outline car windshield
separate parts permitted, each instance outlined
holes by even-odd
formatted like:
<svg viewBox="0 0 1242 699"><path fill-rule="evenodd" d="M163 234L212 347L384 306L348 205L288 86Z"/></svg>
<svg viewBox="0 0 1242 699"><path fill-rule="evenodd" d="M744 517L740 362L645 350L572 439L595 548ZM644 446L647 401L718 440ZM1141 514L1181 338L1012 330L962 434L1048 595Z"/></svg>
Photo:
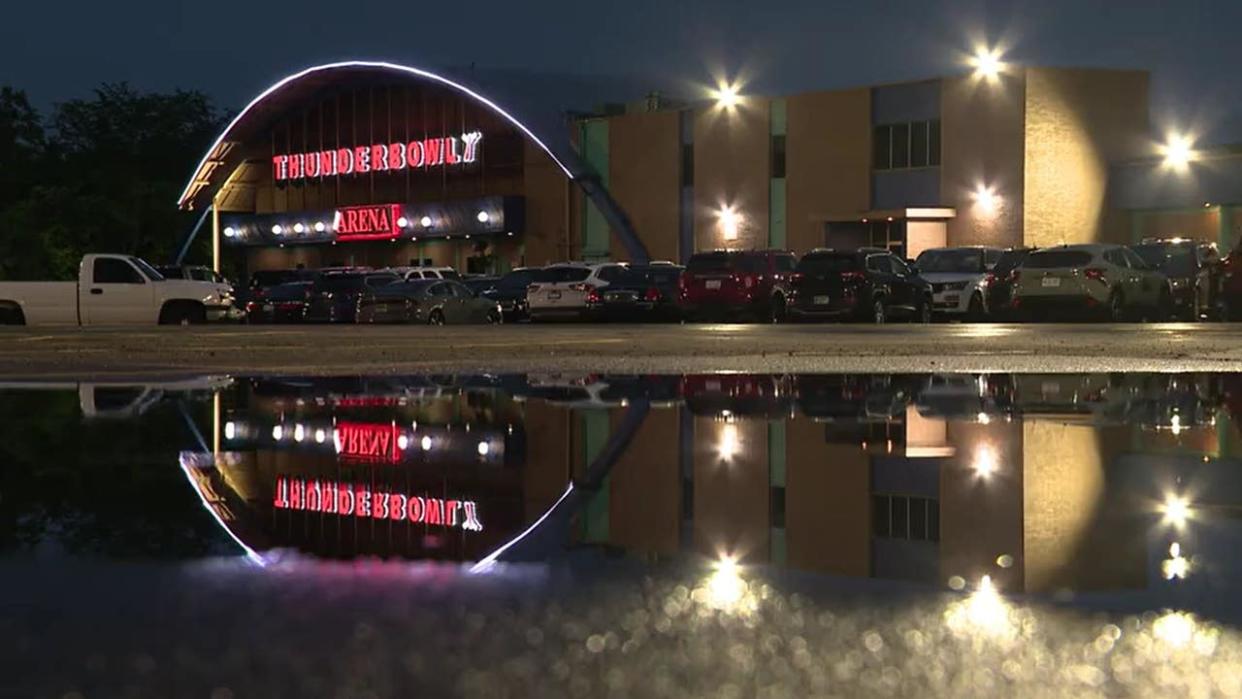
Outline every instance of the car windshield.
<svg viewBox="0 0 1242 699"><path fill-rule="evenodd" d="M920 273L981 273L984 269L984 251L979 249L944 249L926 251L919 256L916 265Z"/></svg>
<svg viewBox="0 0 1242 699"><path fill-rule="evenodd" d="M795 270L801 273L825 273L854 271L860 269L860 260L857 255L850 253L810 253L802 258Z"/></svg>
<svg viewBox="0 0 1242 699"><path fill-rule="evenodd" d="M1032 253L1023 264L1024 268L1039 269L1064 268L1072 268L1083 267L1091 263L1092 257L1091 253L1080 250L1052 250Z"/></svg>
<svg viewBox="0 0 1242 699"><path fill-rule="evenodd" d="M1028 250L1010 250L1003 253L992 271L998 276L1007 274L1022 265L1023 263L1032 252Z"/></svg>
<svg viewBox="0 0 1242 699"><path fill-rule="evenodd" d="M151 281L161 281L166 278L158 271L143 260L136 257L130 257L129 260Z"/></svg>
<svg viewBox="0 0 1242 699"><path fill-rule="evenodd" d="M590 269L583 267L564 266L562 267L552 267L541 269L536 272L534 281L542 283L560 283L584 281L590 274Z"/></svg>
<svg viewBox="0 0 1242 699"><path fill-rule="evenodd" d="M707 272L725 272L731 269L734 255L728 252L718 251L719 252L702 253L696 254L691 257L687 265L687 271L696 273Z"/></svg>
<svg viewBox="0 0 1242 699"><path fill-rule="evenodd" d="M1148 244L1133 246L1132 250L1149 265L1167 274L1177 276L1189 276L1195 274L1195 260L1193 247L1189 245L1171 244Z"/></svg>
<svg viewBox="0 0 1242 699"><path fill-rule="evenodd" d="M677 284L681 274L681 269L677 267L670 267L663 266L659 267L637 268L637 270L643 272L646 283L658 286L669 286Z"/></svg>

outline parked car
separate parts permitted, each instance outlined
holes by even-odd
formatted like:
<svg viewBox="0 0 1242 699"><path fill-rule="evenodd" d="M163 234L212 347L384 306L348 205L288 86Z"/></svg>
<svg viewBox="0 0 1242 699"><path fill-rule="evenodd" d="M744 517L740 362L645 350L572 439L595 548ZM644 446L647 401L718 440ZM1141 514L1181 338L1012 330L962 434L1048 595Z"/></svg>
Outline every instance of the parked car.
<svg viewBox="0 0 1242 699"><path fill-rule="evenodd" d="M1220 266L1221 274L1218 308L1218 314L1221 319L1231 321L1242 320L1242 241L1222 261Z"/></svg>
<svg viewBox="0 0 1242 699"><path fill-rule="evenodd" d="M1147 239L1140 244L1131 246L1132 250L1149 265L1161 271L1169 280L1174 313L1181 318L1195 322L1211 317L1217 313L1220 299L1221 275L1221 261L1214 244L1185 238Z"/></svg>
<svg viewBox="0 0 1242 699"><path fill-rule="evenodd" d="M306 281L299 281L279 285L268 290L262 300L247 302L245 308L247 322L254 324L279 323L295 323L304 321L308 298L311 292L312 282Z"/></svg>
<svg viewBox="0 0 1242 699"><path fill-rule="evenodd" d="M624 277L628 266L620 263L608 263L589 265L578 263L551 265L536 272L527 292L528 312L532 321L560 318L593 318L598 317L603 301L601 290Z"/></svg>
<svg viewBox="0 0 1242 699"><path fill-rule="evenodd" d="M355 322L359 297L366 291L391 284L401 280L398 276L390 272L335 272L321 275L311 286L306 307L305 320L309 322Z"/></svg>
<svg viewBox="0 0 1242 699"><path fill-rule="evenodd" d="M527 317L527 289L534 280L537 272L537 268L516 268L497 279L493 279L481 290L476 290L477 294L500 304L506 322L513 322Z"/></svg>
<svg viewBox="0 0 1242 699"><path fill-rule="evenodd" d="M747 316L770 322L779 322L785 319L790 291L790 283L797 261L794 255L788 251L770 250L748 251L718 250L693 254L679 280L679 306L684 317L691 320L713 317Z"/></svg>
<svg viewBox="0 0 1242 699"><path fill-rule="evenodd" d="M855 251L841 251L826 249L813 250L801 259L793 276L789 312L791 319L855 319L882 324L891 318L898 317L930 323L933 306L932 286L903 260L883 249L865 248Z"/></svg>
<svg viewBox="0 0 1242 699"><path fill-rule="evenodd" d="M999 248L979 247L932 248L921 253L915 263L918 274L932 285L934 313L980 321L992 311L988 303L988 289L993 278L991 273L1003 253Z"/></svg>
<svg viewBox="0 0 1242 699"><path fill-rule="evenodd" d="M80 261L77 281L0 282L0 324L35 325L121 325L190 324L225 318L233 304L232 288L225 284L177 279L167 280L149 264L137 257L111 254L88 254Z"/></svg>
<svg viewBox="0 0 1242 699"><path fill-rule="evenodd" d="M154 267L166 279L183 279L187 280L213 282L223 284L229 283L224 277L210 267L203 265L158 265Z"/></svg>
<svg viewBox="0 0 1242 699"><path fill-rule="evenodd" d="M1019 275L1019 271L1026 258L1038 248L1019 247L1004 250L991 272L992 277L987 287L986 305L988 310L994 317L1009 318L1012 314L1012 306L1014 285Z"/></svg>
<svg viewBox="0 0 1242 699"><path fill-rule="evenodd" d="M603 291L600 313L602 319L628 321L667 321L679 319L680 314L677 302L678 283L684 267L671 264L636 265L630 266L619 280L613 282Z"/></svg>
<svg viewBox="0 0 1242 699"><path fill-rule="evenodd" d="M239 301L244 309L250 302L262 302L270 289L283 284L304 281L312 281L324 270L314 271L303 269L283 269L279 270L260 270L252 273L246 288L239 293Z"/></svg>
<svg viewBox="0 0 1242 699"><path fill-rule="evenodd" d="M388 270L396 273L407 281L421 279L447 279L460 280L460 275L454 268L445 266L423 266L419 267L403 267L395 268Z"/></svg>
<svg viewBox="0 0 1242 699"><path fill-rule="evenodd" d="M478 296L462 283L450 280L420 279L394 283L365 290L358 296L356 318L357 323L422 323L435 325L473 323L488 323L497 324L503 322L503 314L498 302Z"/></svg>
<svg viewBox="0 0 1242 699"><path fill-rule="evenodd" d="M1128 318L1145 319L1168 317L1172 306L1171 294L1167 278L1145 262L1133 251L1123 246L1106 244L1082 244L1042 249L1028 256L1019 272L1013 306L1027 319L1042 319L1054 314L1079 315L1092 315L1115 321Z"/></svg>

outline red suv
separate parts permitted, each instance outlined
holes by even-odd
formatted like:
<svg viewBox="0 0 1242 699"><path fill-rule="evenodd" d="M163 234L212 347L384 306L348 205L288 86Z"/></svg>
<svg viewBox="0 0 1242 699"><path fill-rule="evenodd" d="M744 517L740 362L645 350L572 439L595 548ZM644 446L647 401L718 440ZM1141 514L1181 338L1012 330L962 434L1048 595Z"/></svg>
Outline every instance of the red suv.
<svg viewBox="0 0 1242 699"><path fill-rule="evenodd" d="M784 321L791 279L797 261L792 252L775 250L755 251L735 251L720 250L693 254L679 280L679 305L684 318L692 320L708 317L748 316L769 322Z"/></svg>

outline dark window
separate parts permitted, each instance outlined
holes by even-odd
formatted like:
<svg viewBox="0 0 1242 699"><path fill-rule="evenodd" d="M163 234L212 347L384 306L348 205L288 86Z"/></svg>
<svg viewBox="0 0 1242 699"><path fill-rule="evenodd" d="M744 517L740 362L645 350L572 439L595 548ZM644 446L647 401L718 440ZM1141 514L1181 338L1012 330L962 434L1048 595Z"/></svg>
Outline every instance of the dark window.
<svg viewBox="0 0 1242 699"><path fill-rule="evenodd" d="M873 498L873 530L874 536L886 538L890 536L890 500L888 496L880 495L875 495Z"/></svg>
<svg viewBox="0 0 1242 699"><path fill-rule="evenodd" d="M1051 251L1037 252L1029 255L1022 267L1033 269L1069 268L1085 266L1091 262L1093 255L1084 251L1059 251Z"/></svg>
<svg viewBox="0 0 1242 699"><path fill-rule="evenodd" d="M694 149L693 144L685 144L682 146L681 159L682 170L681 175L681 187L692 187L694 184Z"/></svg>
<svg viewBox="0 0 1242 699"><path fill-rule="evenodd" d="M939 500L924 497L880 494L873 494L872 499L873 535L880 538L903 539L919 541L939 541Z"/></svg>
<svg viewBox="0 0 1242 699"><path fill-rule="evenodd" d="M928 122L916 122L911 124L910 139L910 166L915 168L926 167L929 161L928 156Z"/></svg>
<svg viewBox="0 0 1242 699"><path fill-rule="evenodd" d="M889 260L893 270L893 272L900 276L913 276L913 270L908 266L904 260L899 257L894 256L890 256Z"/></svg>
<svg viewBox="0 0 1242 699"><path fill-rule="evenodd" d="M985 255L985 265L990 269L995 267L1001 256L1001 251L998 249L986 249L984 253Z"/></svg>
<svg viewBox="0 0 1242 699"><path fill-rule="evenodd" d="M892 259L889 255L883 254L873 255L867 259L867 267L870 271L882 273L892 273Z"/></svg>
<svg viewBox="0 0 1242 699"><path fill-rule="evenodd" d="M892 126L892 158L891 165L893 169L900 169L910 167L909 151L910 139L910 124L898 124Z"/></svg>
<svg viewBox="0 0 1242 699"><path fill-rule="evenodd" d="M366 278L365 285L372 288L387 285L397 281L397 277L390 275L377 275Z"/></svg>
<svg viewBox="0 0 1242 699"><path fill-rule="evenodd" d="M429 289L428 294L430 296L444 298L452 296L452 290L448 284L442 282L436 284Z"/></svg>
<svg viewBox="0 0 1242 699"><path fill-rule="evenodd" d="M144 284L144 278L131 265L123 260L114 258L99 258L95 260L93 272L93 281L97 284Z"/></svg>
<svg viewBox="0 0 1242 699"><path fill-rule="evenodd" d="M859 270L860 257L852 253L809 253L799 262L797 270L806 273L844 272Z"/></svg>
<svg viewBox="0 0 1242 699"><path fill-rule="evenodd" d="M909 535L911 539L920 540L926 540L928 537L927 508L927 500L922 498L910 498L909 521Z"/></svg>
<svg viewBox="0 0 1242 699"><path fill-rule="evenodd" d="M891 496L891 503L890 536L894 538L909 538L909 498L902 496Z"/></svg>
<svg viewBox="0 0 1242 699"><path fill-rule="evenodd" d="M1031 253L1030 250L1019 250L1007 250L1002 254L993 271L997 276L1005 275L1022 265L1022 264Z"/></svg>
<svg viewBox="0 0 1242 699"><path fill-rule="evenodd" d="M597 275L600 280L611 283L620 281L624 278L626 269L620 266L608 266L600 269Z"/></svg>
<svg viewBox="0 0 1242 699"><path fill-rule="evenodd" d="M694 254L687 263L687 271L694 273L715 272L722 272L729 271L732 266L732 254L724 251L701 253Z"/></svg>
<svg viewBox="0 0 1242 699"><path fill-rule="evenodd" d="M939 166L941 163L941 137L940 128L941 122L938 120L934 120L928 123L929 136L928 141L928 149L929 153L928 162L929 166Z"/></svg>
<svg viewBox="0 0 1242 699"><path fill-rule="evenodd" d="M771 141L771 178L784 178L786 175L786 135L773 135Z"/></svg>
<svg viewBox="0 0 1242 699"><path fill-rule="evenodd" d="M1103 258L1112 265L1123 268L1128 268L1129 266L1128 262L1120 250L1108 250L1103 253Z"/></svg>
<svg viewBox="0 0 1242 699"><path fill-rule="evenodd" d="M786 525L786 503L785 488L774 486L770 488L770 526L776 528L784 528Z"/></svg>
<svg viewBox="0 0 1242 699"><path fill-rule="evenodd" d="M782 255L776 255L776 270L779 272L789 272L794 271L796 264L796 259L791 255Z"/></svg>
<svg viewBox="0 0 1242 699"><path fill-rule="evenodd" d="M569 266L553 266L536 271L534 275L534 281L541 283L564 283L585 281L590 273L590 269L585 267Z"/></svg>
<svg viewBox="0 0 1242 699"><path fill-rule="evenodd" d="M874 128L873 137L873 167L877 170L887 170L892 168L892 150L891 133L892 127L888 126L878 126Z"/></svg>

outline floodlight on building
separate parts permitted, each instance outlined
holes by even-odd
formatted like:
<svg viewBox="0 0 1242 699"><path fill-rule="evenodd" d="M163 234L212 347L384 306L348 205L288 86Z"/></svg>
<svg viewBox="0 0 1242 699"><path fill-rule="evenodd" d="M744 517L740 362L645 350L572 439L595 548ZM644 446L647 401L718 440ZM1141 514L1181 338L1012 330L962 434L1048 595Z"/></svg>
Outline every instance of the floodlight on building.
<svg viewBox="0 0 1242 699"><path fill-rule="evenodd" d="M739 90L736 85L725 83L721 83L713 92L712 96L716 100L717 106L723 109L728 110L735 108L740 104L741 98Z"/></svg>
<svg viewBox="0 0 1242 699"><path fill-rule="evenodd" d="M1163 159L1164 165L1169 168L1180 171L1185 170L1195 158L1194 143L1192 137L1186 134L1171 133L1164 144L1159 148Z"/></svg>
<svg viewBox="0 0 1242 699"><path fill-rule="evenodd" d="M989 217L995 214L999 208L1001 199L993 187L980 183L976 187L971 195L975 207L978 212Z"/></svg>
<svg viewBox="0 0 1242 699"><path fill-rule="evenodd" d="M1000 75L1005 69L1005 65L1001 58L1001 53L999 49L982 46L976 48L974 53L969 62L974 70L974 77L989 82L996 82Z"/></svg>
<svg viewBox="0 0 1242 699"><path fill-rule="evenodd" d="M717 214L720 228L723 239L727 241L735 241L738 237L741 219L741 215L731 206L725 205L720 208Z"/></svg>

